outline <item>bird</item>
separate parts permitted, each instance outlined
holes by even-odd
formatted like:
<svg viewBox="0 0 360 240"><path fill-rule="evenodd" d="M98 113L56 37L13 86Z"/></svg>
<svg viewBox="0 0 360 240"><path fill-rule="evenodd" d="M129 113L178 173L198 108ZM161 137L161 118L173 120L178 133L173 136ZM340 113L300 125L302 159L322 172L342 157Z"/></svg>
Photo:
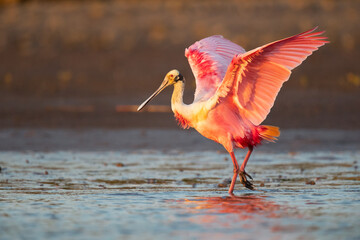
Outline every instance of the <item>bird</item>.
<svg viewBox="0 0 360 240"><path fill-rule="evenodd" d="M289 78L293 69L298 66L310 55L320 47L329 42L326 37L322 35L325 31L316 31L317 27L293 36L269 43L249 51L234 43L220 35L211 36L198 41L185 49L185 53L195 78L196 86L193 104L183 104L183 96L185 85L185 77L176 69L169 71L158 89L137 108L138 112L156 96L167 87L173 84L174 88L171 99L171 108L177 121L183 129L194 128L203 136L222 145L230 155L233 163L233 174L228 192L232 196L238 174L241 184L250 190L254 190L253 178L245 170L246 166L254 148L264 142L275 142L281 134L278 126L261 125L269 113L282 86ZM249 149L240 167L234 153L236 148Z"/></svg>

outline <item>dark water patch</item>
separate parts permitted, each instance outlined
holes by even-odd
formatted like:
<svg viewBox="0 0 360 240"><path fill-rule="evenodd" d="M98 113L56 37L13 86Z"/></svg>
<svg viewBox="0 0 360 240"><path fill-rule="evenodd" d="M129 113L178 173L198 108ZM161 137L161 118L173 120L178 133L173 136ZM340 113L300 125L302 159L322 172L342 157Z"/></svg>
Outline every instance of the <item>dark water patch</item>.
<svg viewBox="0 0 360 240"><path fill-rule="evenodd" d="M356 181L360 181L360 173L359 176L348 177L344 176L335 176L334 175L333 180L343 180Z"/></svg>
<svg viewBox="0 0 360 240"><path fill-rule="evenodd" d="M313 157L313 159L318 161L319 160L329 161L334 160L338 160L338 158L336 156L332 155L327 155L323 156L317 156Z"/></svg>
<svg viewBox="0 0 360 240"><path fill-rule="evenodd" d="M111 185L126 185L130 184L134 185L149 184L168 184L172 182L174 182L174 180L168 179L133 179L119 180L113 179L115 180L100 179L96 179L92 181L94 182L103 183Z"/></svg>
<svg viewBox="0 0 360 240"><path fill-rule="evenodd" d="M347 163L331 163L333 162L327 163L312 163L308 162L306 163L299 163L285 164L287 163L281 164L276 164L272 165L272 167L281 169L294 168L298 169L309 170L318 168L331 167L341 167L348 168L353 167L353 164Z"/></svg>

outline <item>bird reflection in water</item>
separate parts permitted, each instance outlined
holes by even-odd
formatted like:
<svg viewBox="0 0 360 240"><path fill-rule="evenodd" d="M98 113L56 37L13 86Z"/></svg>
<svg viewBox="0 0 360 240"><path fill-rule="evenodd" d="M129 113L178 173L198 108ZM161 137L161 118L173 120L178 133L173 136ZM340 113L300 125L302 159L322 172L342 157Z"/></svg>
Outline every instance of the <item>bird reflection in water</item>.
<svg viewBox="0 0 360 240"><path fill-rule="evenodd" d="M233 224L239 224L240 219L245 224L244 220L253 219L251 220L268 218L277 218L282 217L284 208L277 204L269 200L265 196L251 195L236 196L221 197L197 197L190 199L179 200L181 203L181 208L186 208L191 214L189 221L199 224L215 224L219 226L228 227ZM225 217L231 221L223 221Z"/></svg>
<svg viewBox="0 0 360 240"><path fill-rule="evenodd" d="M195 197L176 201L176 207L184 210L181 215L183 220L193 226L193 230L186 232L179 231L175 233L182 237L189 238L190 235L196 239L287 239L295 239L293 238L284 238L284 234L290 236L300 231L298 227L293 220L301 217L296 209L287 206L281 205L269 200L267 196L261 195L248 195L236 196L235 195L224 197Z"/></svg>

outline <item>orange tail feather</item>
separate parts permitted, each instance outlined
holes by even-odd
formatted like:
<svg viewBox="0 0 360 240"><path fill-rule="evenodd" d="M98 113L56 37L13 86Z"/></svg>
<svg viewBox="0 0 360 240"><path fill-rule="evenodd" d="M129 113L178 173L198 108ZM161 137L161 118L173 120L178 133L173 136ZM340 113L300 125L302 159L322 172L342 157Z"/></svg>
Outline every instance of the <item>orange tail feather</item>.
<svg viewBox="0 0 360 240"><path fill-rule="evenodd" d="M261 138L270 142L275 142L280 135L280 132L279 127L274 126L262 125L260 126L259 127L259 134Z"/></svg>

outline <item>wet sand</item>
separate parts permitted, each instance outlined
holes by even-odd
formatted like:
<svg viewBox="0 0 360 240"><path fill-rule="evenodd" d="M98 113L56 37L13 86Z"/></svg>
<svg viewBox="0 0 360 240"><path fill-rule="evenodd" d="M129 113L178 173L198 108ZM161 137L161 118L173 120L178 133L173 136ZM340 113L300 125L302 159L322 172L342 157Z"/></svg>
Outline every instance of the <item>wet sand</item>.
<svg viewBox="0 0 360 240"><path fill-rule="evenodd" d="M110 151L126 151L159 150L170 151L174 150L185 151L225 151L222 146L210 140L205 138L193 129L184 130L180 129L152 129L144 128L122 129L110 129L106 128L94 129L72 129L66 128L62 129L24 128L0 129L0 151ZM281 134L276 144L272 143L266 143L256 148L256 151L274 152L311 151L354 151L360 149L360 130L303 129L291 130L293 129L281 129Z"/></svg>
<svg viewBox="0 0 360 240"><path fill-rule="evenodd" d="M237 183L234 197L227 195L232 169L231 160L221 147L192 131L157 129L130 129L124 130L94 129L81 130L67 129L9 129L0 131L0 225L1 239L140 239L263 239L360 239L358 224L360 209L360 174L358 170L360 135L358 131L331 130L284 130L277 144L267 144L256 149L246 169L254 178L256 191L250 191ZM236 151L239 160L244 157L246 151Z"/></svg>

